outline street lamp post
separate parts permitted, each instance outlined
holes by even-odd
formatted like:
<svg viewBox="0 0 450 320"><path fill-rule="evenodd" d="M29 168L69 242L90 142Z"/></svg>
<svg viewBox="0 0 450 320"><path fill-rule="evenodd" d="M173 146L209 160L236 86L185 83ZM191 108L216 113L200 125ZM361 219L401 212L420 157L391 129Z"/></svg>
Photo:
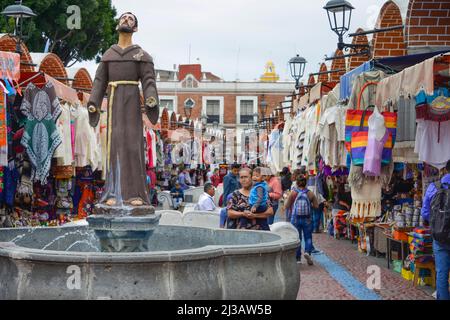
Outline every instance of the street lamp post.
<svg viewBox="0 0 450 320"><path fill-rule="evenodd" d="M223 136L223 164L227 164L226 157L226 129L224 128L222 128Z"/></svg>
<svg viewBox="0 0 450 320"><path fill-rule="evenodd" d="M11 17L15 19L14 37L18 38L17 39L16 44L16 53L22 54L21 45L24 38L23 31L23 19L30 18L36 16L36 15L29 7L22 5L22 0L15 1L15 4L7 6L1 13L3 15L7 17Z"/></svg>
<svg viewBox="0 0 450 320"><path fill-rule="evenodd" d="M184 107L185 117L188 119L190 119L192 114L192 111L195 105L195 101L190 98L184 102Z"/></svg>
<svg viewBox="0 0 450 320"><path fill-rule="evenodd" d="M292 78L296 81L296 86L294 87L298 90L300 88L299 83L300 79L303 77L306 65L307 62L305 58L301 57L297 54L296 57L291 58L289 61L290 70Z"/></svg>
<svg viewBox="0 0 450 320"><path fill-rule="evenodd" d="M345 50L343 49L349 46L345 44L343 40L343 35L348 31L350 27L352 11L354 8L348 1L342 0L331 0L326 4L324 8L327 12L329 22L331 30L335 32L338 36L339 41L338 44L338 50Z"/></svg>
<svg viewBox="0 0 450 320"><path fill-rule="evenodd" d="M260 135L259 128L260 130L260 125L264 120L268 105L265 99L265 95L262 95L260 106L260 109L261 117L258 113L254 114L255 122L255 126L257 137L257 166L261 166L260 157Z"/></svg>

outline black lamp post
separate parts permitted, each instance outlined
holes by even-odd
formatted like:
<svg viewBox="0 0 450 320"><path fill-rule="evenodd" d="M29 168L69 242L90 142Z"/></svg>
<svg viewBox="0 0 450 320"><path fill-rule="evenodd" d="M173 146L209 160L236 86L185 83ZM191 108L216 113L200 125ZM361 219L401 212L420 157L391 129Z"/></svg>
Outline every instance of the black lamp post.
<svg viewBox="0 0 450 320"><path fill-rule="evenodd" d="M224 128L222 128L223 138L223 164L227 164L226 157L226 129Z"/></svg>
<svg viewBox="0 0 450 320"><path fill-rule="evenodd" d="M22 0L15 1L16 4L7 6L1 13L3 15L7 17L11 17L15 19L15 26L14 35L17 39L16 44L16 53L19 53L21 55L22 51L21 48L21 44L24 37L23 34L23 19L30 18L36 16L36 15L29 7L22 5Z"/></svg>
<svg viewBox="0 0 450 320"><path fill-rule="evenodd" d="M195 102L190 98L184 102L184 109L185 115L187 119L191 119L190 118L192 114L192 111L195 105Z"/></svg>
<svg viewBox="0 0 450 320"><path fill-rule="evenodd" d="M260 105L261 119L259 122L257 119L256 123L257 143L257 166L259 166L261 165L260 158L260 134L259 129L260 129L259 125L261 121L264 121L265 115L266 114L268 105L265 99L265 97L263 94Z"/></svg>
<svg viewBox="0 0 450 320"><path fill-rule="evenodd" d="M208 122L208 118L206 114L202 115L201 120L202 126L205 130Z"/></svg>
<svg viewBox="0 0 450 320"><path fill-rule="evenodd" d="M299 82L302 77L303 77L306 65L307 62L305 58L301 57L297 54L296 57L291 58L289 61L290 70L292 78L296 81L296 86L294 87L298 90L300 86L299 87Z"/></svg>
<svg viewBox="0 0 450 320"><path fill-rule="evenodd" d="M369 45L365 44L348 44L344 43L343 37L346 32L350 29L351 18L352 14L352 10L355 9L348 1L342 0L330 0L324 8L327 12L329 22L331 30L335 32L338 36L338 50L344 50L345 48L358 49L369 49Z"/></svg>
<svg viewBox="0 0 450 320"><path fill-rule="evenodd" d="M262 118L264 118L267 110L268 105L265 99L265 97L266 96L262 95L262 99L260 104L260 108L262 116Z"/></svg>

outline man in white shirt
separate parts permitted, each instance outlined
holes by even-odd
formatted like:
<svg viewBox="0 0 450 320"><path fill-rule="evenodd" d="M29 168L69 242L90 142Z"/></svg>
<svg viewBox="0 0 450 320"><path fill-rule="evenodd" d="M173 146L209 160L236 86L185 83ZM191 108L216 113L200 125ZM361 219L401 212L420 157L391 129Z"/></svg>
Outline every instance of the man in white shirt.
<svg viewBox="0 0 450 320"><path fill-rule="evenodd" d="M204 211L214 211L216 210L216 206L214 200L215 190L214 186L210 183L206 183L204 186L204 192L200 197L198 202L195 208L195 210Z"/></svg>

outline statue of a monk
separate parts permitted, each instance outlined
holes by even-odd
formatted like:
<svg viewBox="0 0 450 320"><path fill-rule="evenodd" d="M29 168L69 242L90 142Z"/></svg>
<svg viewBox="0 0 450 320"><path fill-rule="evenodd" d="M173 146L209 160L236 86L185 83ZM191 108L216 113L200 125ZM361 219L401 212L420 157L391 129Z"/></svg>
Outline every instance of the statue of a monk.
<svg viewBox="0 0 450 320"><path fill-rule="evenodd" d="M134 206L150 205L149 193L146 184L146 171L142 113L145 113L153 124L157 123L159 115L159 101L156 87L154 66L152 57L139 46L132 43L132 34L138 30L138 20L134 14L128 12L121 15L117 28L119 35L118 44L113 46L105 52L97 69L92 91L88 105L91 126L97 126L99 121L102 101L106 91L108 96L107 125L107 161L105 193L100 202L110 206L118 206L124 204ZM145 106L141 108L139 81L142 85Z"/></svg>

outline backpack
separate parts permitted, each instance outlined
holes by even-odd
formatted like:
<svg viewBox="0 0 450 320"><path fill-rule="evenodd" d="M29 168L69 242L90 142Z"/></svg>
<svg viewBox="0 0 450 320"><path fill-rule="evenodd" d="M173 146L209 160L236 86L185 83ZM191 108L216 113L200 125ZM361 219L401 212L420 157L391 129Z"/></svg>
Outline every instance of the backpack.
<svg viewBox="0 0 450 320"><path fill-rule="evenodd" d="M441 243L450 245L450 188L446 189L442 186L440 182L435 183L435 185L438 190L431 202L430 221L431 230L433 239Z"/></svg>
<svg viewBox="0 0 450 320"><path fill-rule="evenodd" d="M293 211L293 215L297 216L304 217L310 216L311 212L311 203L308 197L308 193L309 191L310 190L307 189L303 190L295 190L299 193L298 194L294 203Z"/></svg>

